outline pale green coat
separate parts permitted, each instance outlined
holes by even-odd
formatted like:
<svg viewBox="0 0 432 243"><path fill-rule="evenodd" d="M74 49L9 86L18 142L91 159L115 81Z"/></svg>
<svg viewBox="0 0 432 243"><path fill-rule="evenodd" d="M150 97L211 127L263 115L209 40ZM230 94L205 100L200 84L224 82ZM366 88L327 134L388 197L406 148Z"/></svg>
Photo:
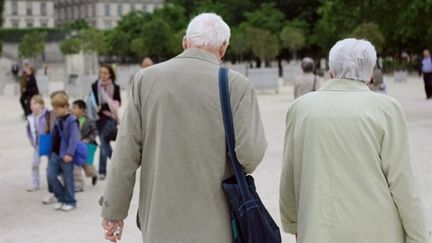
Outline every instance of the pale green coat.
<svg viewBox="0 0 432 243"><path fill-rule="evenodd" d="M411 160L406 119L398 102L391 97L371 92L363 82L349 80L331 80L321 90L301 97L291 105L287 114L284 157L280 189L280 208L283 228L286 232L298 234L300 243L429 243L425 223L425 216L419 190L414 162Z"/></svg>
<svg viewBox="0 0 432 243"><path fill-rule="evenodd" d="M178 56L164 63L147 68L137 74L133 81L126 110L122 120L106 184L102 205L102 216L108 219L117 220L126 218L132 195L136 170L141 166L139 203L143 242L148 243L214 243L232 242L229 208L221 184L227 170L226 146L219 95L218 80L219 62L213 54L197 49L188 49ZM261 120L257 99L252 84L243 75L230 70L229 77L234 124L236 135L236 149L238 157L247 172L252 172L262 160L267 145Z"/></svg>

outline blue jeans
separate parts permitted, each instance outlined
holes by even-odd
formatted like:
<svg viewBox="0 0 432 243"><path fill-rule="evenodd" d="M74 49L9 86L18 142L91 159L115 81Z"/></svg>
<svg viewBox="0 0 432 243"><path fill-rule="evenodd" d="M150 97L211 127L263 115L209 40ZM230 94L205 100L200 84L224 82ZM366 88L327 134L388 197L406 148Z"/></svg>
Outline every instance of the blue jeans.
<svg viewBox="0 0 432 243"><path fill-rule="evenodd" d="M53 191L55 196L60 203L68 204L69 205L76 206L75 193L74 179L73 170L73 162L65 163L61 157L55 153L52 153L49 160L48 167L48 178L49 184ZM62 174L63 175L64 185L59 181L58 176Z"/></svg>
<svg viewBox="0 0 432 243"><path fill-rule="evenodd" d="M108 174L107 173L107 159L111 157L113 152L112 148L110 144L110 138L109 140L110 135L109 132L113 132L112 131L111 127L116 126L116 122L112 119L107 119L109 120L101 121L97 122L96 125L100 140L100 147L99 168L99 174L104 175Z"/></svg>

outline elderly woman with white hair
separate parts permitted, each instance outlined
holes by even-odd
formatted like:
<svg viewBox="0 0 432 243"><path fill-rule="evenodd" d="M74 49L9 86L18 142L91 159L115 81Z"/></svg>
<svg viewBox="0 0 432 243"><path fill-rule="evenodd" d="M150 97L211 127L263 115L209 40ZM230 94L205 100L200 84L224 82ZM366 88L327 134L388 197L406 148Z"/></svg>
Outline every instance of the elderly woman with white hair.
<svg viewBox="0 0 432 243"><path fill-rule="evenodd" d="M187 243L220 243L232 242L230 211L221 184L229 170L227 159L225 136L218 84L218 74L221 60L225 54L230 38L230 29L219 15L207 13L196 16L189 24L183 42L184 52L167 62L147 67L136 74L131 87L127 107L121 123L103 197L100 201L106 240L116 241L120 238L124 220L127 215L134 187L136 170L140 167L140 185L138 217L137 221L142 231L143 242L158 243L178 242ZM262 124L256 96L251 82L237 72L231 71L228 74L235 132L237 158L247 173L253 172L262 159L267 145Z"/></svg>
<svg viewBox="0 0 432 243"><path fill-rule="evenodd" d="M400 104L393 98L370 91L367 84L370 80L376 60L376 51L369 41L355 39L346 39L336 43L331 50L329 56L330 71L332 79L316 92L304 96L294 101L287 114L283 165L280 188L280 208L283 230L297 235L298 243L430 243L425 224L425 214L417 180L415 166L410 156L410 148L406 120Z"/></svg>

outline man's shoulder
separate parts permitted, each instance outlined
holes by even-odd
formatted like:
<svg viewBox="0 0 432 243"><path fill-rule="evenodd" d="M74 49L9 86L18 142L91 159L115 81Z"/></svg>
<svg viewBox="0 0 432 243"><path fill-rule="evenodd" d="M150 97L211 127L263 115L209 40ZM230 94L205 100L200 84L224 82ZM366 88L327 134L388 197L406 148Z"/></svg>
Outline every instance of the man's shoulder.
<svg viewBox="0 0 432 243"><path fill-rule="evenodd" d="M228 78L232 88L249 89L253 88L253 84L252 83L247 77L240 73L234 70L230 69L228 69Z"/></svg>

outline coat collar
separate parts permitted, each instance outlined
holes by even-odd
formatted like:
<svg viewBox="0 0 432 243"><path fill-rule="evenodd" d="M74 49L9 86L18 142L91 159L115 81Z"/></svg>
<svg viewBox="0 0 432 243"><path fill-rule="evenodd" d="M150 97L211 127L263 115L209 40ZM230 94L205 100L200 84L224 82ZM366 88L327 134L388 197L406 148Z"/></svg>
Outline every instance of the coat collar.
<svg viewBox="0 0 432 243"><path fill-rule="evenodd" d="M190 49L185 49L182 53L177 56L176 58L189 58L198 59L209 62L214 64L219 65L219 62L216 56L206 51L196 48L188 48Z"/></svg>
<svg viewBox="0 0 432 243"><path fill-rule="evenodd" d="M371 91L365 82L354 80L340 79L332 79L326 82L326 84L318 91Z"/></svg>

